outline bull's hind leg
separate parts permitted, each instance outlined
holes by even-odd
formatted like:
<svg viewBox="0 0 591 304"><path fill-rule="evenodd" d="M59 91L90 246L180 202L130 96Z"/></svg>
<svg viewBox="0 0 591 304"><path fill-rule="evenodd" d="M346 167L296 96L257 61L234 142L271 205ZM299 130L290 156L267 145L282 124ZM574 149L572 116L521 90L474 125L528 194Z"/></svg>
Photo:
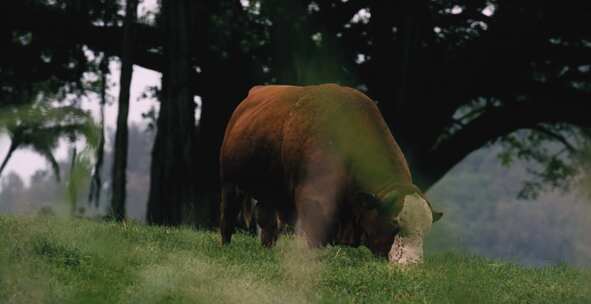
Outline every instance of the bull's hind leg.
<svg viewBox="0 0 591 304"><path fill-rule="evenodd" d="M262 245L266 247L270 247L274 245L277 240L279 231L278 232L277 211L273 208L272 208L267 204L259 202L255 207L255 219L261 230L260 237Z"/></svg>
<svg viewBox="0 0 591 304"><path fill-rule="evenodd" d="M222 186L220 213L220 228L222 240L222 244L230 244L232 235L234 233L237 217L242 203L239 191L236 186L230 184L226 184Z"/></svg>
<svg viewBox="0 0 591 304"><path fill-rule="evenodd" d="M257 201L248 195L244 195L242 199L241 217L240 217L243 222L244 227L248 233L255 235L257 234L257 226L255 216L254 214L255 210L254 211Z"/></svg>

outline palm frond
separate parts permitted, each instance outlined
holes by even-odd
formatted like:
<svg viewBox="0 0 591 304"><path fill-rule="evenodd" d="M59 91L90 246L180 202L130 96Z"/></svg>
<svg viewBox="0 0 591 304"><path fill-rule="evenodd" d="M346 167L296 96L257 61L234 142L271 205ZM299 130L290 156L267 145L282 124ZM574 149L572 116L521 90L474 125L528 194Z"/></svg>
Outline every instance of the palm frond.
<svg viewBox="0 0 591 304"><path fill-rule="evenodd" d="M50 164L59 182L60 178L59 165L53 154L53 150L57 148L60 139L65 137L74 138L83 137L86 141L87 148L95 149L98 143L100 133L100 129L96 124L89 113L75 107L70 106L54 107L46 103L32 103L32 104L17 106L6 108L0 112L0 132L4 132L8 134L16 145L16 149L28 147L45 158Z"/></svg>

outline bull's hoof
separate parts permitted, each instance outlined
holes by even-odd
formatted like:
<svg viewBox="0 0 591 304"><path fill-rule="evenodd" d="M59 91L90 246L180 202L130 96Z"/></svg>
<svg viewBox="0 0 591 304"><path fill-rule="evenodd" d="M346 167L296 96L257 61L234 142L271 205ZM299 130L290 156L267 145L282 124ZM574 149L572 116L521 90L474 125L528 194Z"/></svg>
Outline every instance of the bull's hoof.
<svg viewBox="0 0 591 304"><path fill-rule="evenodd" d="M262 244L262 246L266 248L270 248L274 246L275 243L272 241L263 241Z"/></svg>
<svg viewBox="0 0 591 304"><path fill-rule="evenodd" d="M269 248L274 246L277 240L277 238L276 233L265 233L264 230L261 234L261 243L263 247Z"/></svg>
<svg viewBox="0 0 591 304"><path fill-rule="evenodd" d="M223 246L228 245L231 243L231 235L222 235L221 241L221 245Z"/></svg>

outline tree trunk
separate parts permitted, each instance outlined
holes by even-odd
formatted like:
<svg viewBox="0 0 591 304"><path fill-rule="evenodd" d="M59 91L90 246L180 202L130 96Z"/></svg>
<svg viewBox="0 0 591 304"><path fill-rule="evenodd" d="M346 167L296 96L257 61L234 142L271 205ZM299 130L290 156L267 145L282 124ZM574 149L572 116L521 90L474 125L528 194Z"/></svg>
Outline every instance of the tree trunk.
<svg viewBox="0 0 591 304"><path fill-rule="evenodd" d="M368 76L370 93L374 99L378 100L378 105L384 117L395 115L396 102L395 97L400 81L400 54L399 50L400 42L400 14L398 11L400 5L390 1L373 0L370 7L371 11L370 27L371 33L375 40L370 54L371 58L369 63L371 67L371 72ZM386 119L390 126L392 120ZM395 26L396 31L392 30Z"/></svg>
<svg viewBox="0 0 591 304"><path fill-rule="evenodd" d="M126 189L126 175L127 161L128 139L128 118L131 80L132 80L133 66L134 31L133 30L137 17L137 12L138 0L127 0L123 40L123 50L121 58L121 68L120 83L119 102L117 122L117 128L115 142L114 161L112 173L112 196L110 213L113 218L119 221L124 220L126 213L125 207Z"/></svg>
<svg viewBox="0 0 591 304"><path fill-rule="evenodd" d="M421 34L422 27L430 26L428 2L423 0L407 0L396 2L373 0L371 4L372 13L371 22L372 34L375 38L371 61L372 66L369 87L371 96L379 101L378 105L392 133L403 151L413 173L413 180L425 190L433 184L422 176L427 172L418 168L417 164L422 162L429 154L433 140L429 133L434 131L417 125L417 116L426 119L424 96L420 85L427 86L416 76L420 68L419 62L423 59L420 52Z"/></svg>
<svg viewBox="0 0 591 304"><path fill-rule="evenodd" d="M100 112L100 133L98 146L96 152L96 161L91 179L88 201L89 205L94 203L95 208L99 206L102 186L102 168L104 156L105 132L105 113L107 82L107 78L109 57L106 53L100 64L101 74L101 89Z"/></svg>
<svg viewBox="0 0 591 304"><path fill-rule="evenodd" d="M78 195L79 186L79 182L78 178L75 173L76 169L77 162L76 161L78 156L77 153L77 149L74 144L71 150L69 180L67 186L68 195L68 199L70 204L70 215L74 216L76 211Z"/></svg>
<svg viewBox="0 0 591 304"><path fill-rule="evenodd" d="M202 98L201 117L198 130L198 142L196 152L195 172L197 177L194 184L198 191L199 207L202 212L198 219L200 224L209 227L216 226L219 218L220 190L220 183L219 154L226 126L236 106L247 96L249 89L255 85L256 73L258 66L254 65L251 57L245 52L240 43L243 32L236 28L230 32L230 43L227 57L218 61L211 61L203 64L204 69L210 72L207 82L199 92ZM232 7L232 13L237 19L244 18L239 14L246 14L239 2L235 0ZM219 84L223 84L224 90L219 89ZM259 80L258 84L264 82ZM226 71L233 71L231 74Z"/></svg>
<svg viewBox="0 0 591 304"><path fill-rule="evenodd" d="M169 225L177 225L192 219L195 209L195 196L193 166L194 153L195 119L194 115L195 107L191 83L192 64L191 59L191 0L162 0L162 26L165 30L165 40L164 47L165 67L162 80L162 100L157 125L157 132L152 154L150 191L148 201L147 221L152 224Z"/></svg>
<svg viewBox="0 0 591 304"><path fill-rule="evenodd" d="M16 144L14 140L13 140L5 157L1 165L0 166L0 176L1 178L2 173L11 157L18 146L18 144Z"/></svg>
<svg viewBox="0 0 591 304"><path fill-rule="evenodd" d="M245 98L250 86L244 85L240 85L232 79L226 79L227 83L232 83L233 90L229 90L215 94L212 92L203 96L202 117L199 124L199 134L198 138L200 150L196 151L197 159L195 166L198 178L195 179L195 186L198 191L202 211L207 212L199 217L200 223L206 226L215 226L219 215L220 187L220 181L219 154L224 135L225 128L234 108L241 100Z"/></svg>

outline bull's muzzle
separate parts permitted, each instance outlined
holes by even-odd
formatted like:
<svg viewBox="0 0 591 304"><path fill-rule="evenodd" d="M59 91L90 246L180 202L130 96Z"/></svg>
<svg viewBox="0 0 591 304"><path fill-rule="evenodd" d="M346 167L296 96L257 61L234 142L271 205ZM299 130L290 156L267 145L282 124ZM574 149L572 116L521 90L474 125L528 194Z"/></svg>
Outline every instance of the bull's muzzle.
<svg viewBox="0 0 591 304"><path fill-rule="evenodd" d="M398 234L395 238L394 243L388 255L389 261L392 263L400 265L408 265L421 263L423 259L423 242L422 238L416 238L402 237Z"/></svg>
<svg viewBox="0 0 591 304"><path fill-rule="evenodd" d="M395 219L400 227L400 232L396 236L388 256L391 263L399 265L409 265L423 262L423 241L424 237L431 229L433 218L431 209L427 202L417 193L405 197L403 208Z"/></svg>

